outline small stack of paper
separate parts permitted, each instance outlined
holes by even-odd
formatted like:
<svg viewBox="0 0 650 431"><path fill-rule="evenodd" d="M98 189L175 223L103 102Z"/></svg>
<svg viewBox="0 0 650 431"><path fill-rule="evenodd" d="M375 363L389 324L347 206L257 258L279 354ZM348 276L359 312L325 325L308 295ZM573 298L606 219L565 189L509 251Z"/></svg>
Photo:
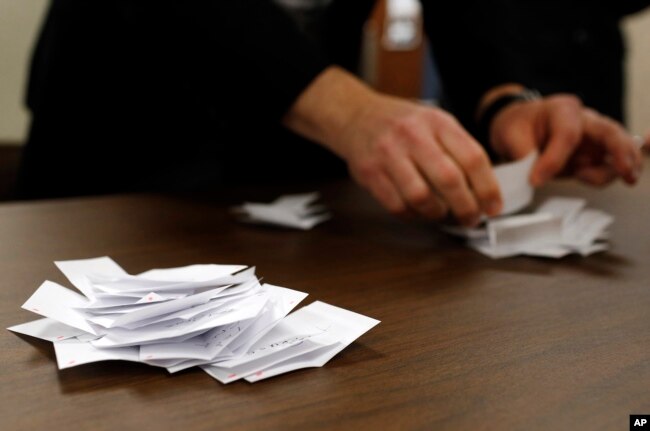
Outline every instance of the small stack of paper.
<svg viewBox="0 0 650 431"><path fill-rule="evenodd" d="M329 219L331 216L323 205L311 205L321 196L316 192L303 194L285 195L280 197L269 204L248 202L238 207L233 208L234 212L238 215L240 220L248 223L267 224L299 229L308 230L321 223Z"/></svg>
<svg viewBox="0 0 650 431"><path fill-rule="evenodd" d="M379 321L317 301L288 316L289 312L306 297L306 293L258 282L254 268L234 265L194 265L177 268L151 270L138 275L129 275L108 257L94 259L56 262L57 266L83 295L49 281L44 282L22 307L46 318L8 328L9 330L53 342L59 368L63 369L87 363L108 360L127 360L166 368L170 373L201 365L205 371L225 384L244 377L251 382L301 368L321 366Z"/></svg>
<svg viewBox="0 0 650 431"><path fill-rule="evenodd" d="M473 237L468 239L470 247L492 258L503 258L518 255L527 255L554 258L560 258L573 253L577 253L586 256L609 249L606 241L608 237L607 230L613 221L613 217L602 211L586 208L586 200L577 198L556 197L548 199L531 214L518 215L488 220L485 229L473 231Z"/></svg>
<svg viewBox="0 0 650 431"><path fill-rule="evenodd" d="M538 156L536 151L519 161L495 167L495 174L501 190L504 201L503 216L484 220L484 227L472 229L446 226L442 229L449 233L467 238L469 246L485 255L495 259L523 255L556 258L560 258L573 253L578 253L585 256L608 249L607 238L607 229L613 222L613 217L602 211L586 208L586 200L578 198L558 197L550 198L532 212L518 215L509 215L528 207L534 198L534 190L528 180L532 168Z"/></svg>

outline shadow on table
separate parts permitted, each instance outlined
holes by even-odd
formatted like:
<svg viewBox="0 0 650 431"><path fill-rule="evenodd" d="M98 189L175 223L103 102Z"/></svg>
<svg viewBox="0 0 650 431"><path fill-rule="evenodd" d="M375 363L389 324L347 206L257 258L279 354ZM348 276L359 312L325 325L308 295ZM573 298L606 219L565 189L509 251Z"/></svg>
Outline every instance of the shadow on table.
<svg viewBox="0 0 650 431"><path fill-rule="evenodd" d="M559 259L552 259L532 257L518 257L499 260L491 260L485 256L485 263L481 265L484 269L490 268L498 271L502 271L540 275L551 275L556 269L568 270L590 276L595 277L602 277L616 279L620 277L625 269L629 269L633 266L633 262L626 257L612 253L602 253L587 257L583 257L578 255L572 255Z"/></svg>

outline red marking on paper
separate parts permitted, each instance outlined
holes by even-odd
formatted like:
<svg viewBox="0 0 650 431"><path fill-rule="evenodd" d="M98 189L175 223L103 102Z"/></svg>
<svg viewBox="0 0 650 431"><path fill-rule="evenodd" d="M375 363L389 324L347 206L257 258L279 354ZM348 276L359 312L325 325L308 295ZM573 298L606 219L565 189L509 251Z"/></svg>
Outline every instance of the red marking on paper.
<svg viewBox="0 0 650 431"><path fill-rule="evenodd" d="M264 371L259 371L254 374L259 377L260 376L262 376L263 372Z"/></svg>
<svg viewBox="0 0 650 431"><path fill-rule="evenodd" d="M154 298L150 296L149 298L148 296L148 301L152 301L153 299Z"/></svg>
<svg viewBox="0 0 650 431"><path fill-rule="evenodd" d="M68 363L68 365L72 365L73 364L77 362L74 360L70 360Z"/></svg>
<svg viewBox="0 0 650 431"><path fill-rule="evenodd" d="M63 336L59 336L55 338L58 340L60 340L66 337Z"/></svg>
<svg viewBox="0 0 650 431"><path fill-rule="evenodd" d="M236 374L231 374L226 377L230 379L236 377Z"/></svg>

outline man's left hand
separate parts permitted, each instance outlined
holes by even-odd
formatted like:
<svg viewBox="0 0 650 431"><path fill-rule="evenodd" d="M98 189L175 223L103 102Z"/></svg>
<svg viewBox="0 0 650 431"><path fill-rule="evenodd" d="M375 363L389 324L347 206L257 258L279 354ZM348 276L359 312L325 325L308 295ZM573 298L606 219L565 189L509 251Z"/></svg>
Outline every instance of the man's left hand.
<svg viewBox="0 0 650 431"><path fill-rule="evenodd" d="M540 157L533 169L530 180L534 186L540 186L558 175L569 175L594 186L604 186L620 176L628 185L636 183L642 168L641 152L633 137L618 122L584 106L578 97L570 95L555 95L538 100L512 103L496 115L490 127L490 135L492 146L499 155L511 159L520 159L536 148L540 151Z"/></svg>

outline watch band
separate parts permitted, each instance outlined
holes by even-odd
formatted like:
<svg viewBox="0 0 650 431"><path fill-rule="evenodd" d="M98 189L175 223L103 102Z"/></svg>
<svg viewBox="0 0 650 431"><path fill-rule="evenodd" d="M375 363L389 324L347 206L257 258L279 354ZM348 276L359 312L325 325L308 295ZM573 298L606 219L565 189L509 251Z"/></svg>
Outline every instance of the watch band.
<svg viewBox="0 0 650 431"><path fill-rule="evenodd" d="M532 89L527 89L517 93L507 94L499 97L490 104L483 112L478 121L477 127L479 140L485 147L490 147L490 127L492 122L498 113L506 107L514 103L532 101L541 99L542 95L539 91Z"/></svg>

